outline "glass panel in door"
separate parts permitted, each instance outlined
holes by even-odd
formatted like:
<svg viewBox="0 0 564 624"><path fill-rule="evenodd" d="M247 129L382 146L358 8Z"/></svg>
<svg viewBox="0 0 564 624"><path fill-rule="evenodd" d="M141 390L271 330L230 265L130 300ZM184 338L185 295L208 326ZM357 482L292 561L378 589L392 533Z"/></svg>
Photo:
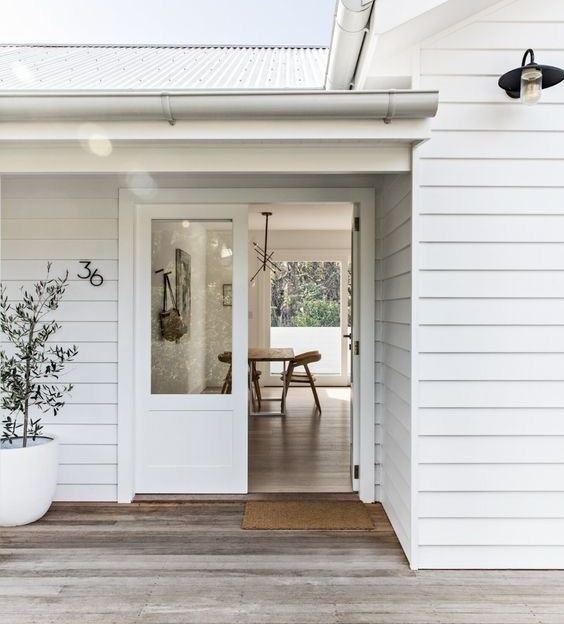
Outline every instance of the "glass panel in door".
<svg viewBox="0 0 564 624"><path fill-rule="evenodd" d="M151 298L151 394L195 394L232 393L230 380L232 335L232 314L233 238L231 222L179 219L175 220L153 220L151 230L152 246Z"/></svg>

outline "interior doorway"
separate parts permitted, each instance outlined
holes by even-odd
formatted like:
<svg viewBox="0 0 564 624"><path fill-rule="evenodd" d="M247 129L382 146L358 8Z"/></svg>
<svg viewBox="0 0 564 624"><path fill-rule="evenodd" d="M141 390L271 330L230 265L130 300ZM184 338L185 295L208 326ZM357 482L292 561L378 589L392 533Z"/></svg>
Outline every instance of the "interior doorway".
<svg viewBox="0 0 564 624"><path fill-rule="evenodd" d="M348 386L350 382L350 330L351 260L350 247L319 249L277 249L275 253L278 271L269 275L259 293L263 299L261 308L262 314L260 321L263 344L272 347L283 347L289 343L297 353L319 350L322 359L310 366L320 386ZM270 386L281 385L282 364L274 361L266 370L265 384ZM345 235L342 241L330 238L326 241L325 232L320 232L318 239L321 244L346 244Z"/></svg>
<svg viewBox="0 0 564 624"><path fill-rule="evenodd" d="M283 416L249 415L249 493L350 493L359 488L354 471L355 439L351 384L352 308L352 230L354 226L354 208L351 203L324 203L251 205L249 209L250 275L257 275L249 283L249 346L267 350L290 349L296 355L319 352L319 359L300 369L295 384L293 374L287 390ZM267 361L257 364L262 400L276 402L284 391L289 362ZM268 236L264 237L266 222L264 213L269 213ZM257 251L257 245L265 251L268 262Z"/></svg>

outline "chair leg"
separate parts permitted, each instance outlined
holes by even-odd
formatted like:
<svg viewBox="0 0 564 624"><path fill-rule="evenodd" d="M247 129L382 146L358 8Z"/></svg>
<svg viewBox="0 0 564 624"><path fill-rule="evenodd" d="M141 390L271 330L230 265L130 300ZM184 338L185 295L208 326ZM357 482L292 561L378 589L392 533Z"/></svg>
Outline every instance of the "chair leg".
<svg viewBox="0 0 564 624"><path fill-rule="evenodd" d="M320 413L322 412L320 403L318 395L312 375L307 364L304 365L304 366L309 382L314 398L315 403Z"/></svg>
<svg viewBox="0 0 564 624"><path fill-rule="evenodd" d="M256 398L258 403L259 411L261 408L262 398L259 380L256 369L256 362L253 361L251 367L252 365L251 375L252 373L252 379L255 391Z"/></svg>
<svg viewBox="0 0 564 624"><path fill-rule="evenodd" d="M294 369L293 365L290 363L287 368L283 383L283 393L284 403L285 401L287 396L288 390L290 386L290 382Z"/></svg>
<svg viewBox="0 0 564 624"><path fill-rule="evenodd" d="M255 395L254 379L253 372L253 363L250 361L248 371L248 390L250 398L252 410L254 412L258 411L257 410Z"/></svg>
<svg viewBox="0 0 564 624"><path fill-rule="evenodd" d="M230 365L221 390L221 394L226 394L230 392L231 378L231 365Z"/></svg>

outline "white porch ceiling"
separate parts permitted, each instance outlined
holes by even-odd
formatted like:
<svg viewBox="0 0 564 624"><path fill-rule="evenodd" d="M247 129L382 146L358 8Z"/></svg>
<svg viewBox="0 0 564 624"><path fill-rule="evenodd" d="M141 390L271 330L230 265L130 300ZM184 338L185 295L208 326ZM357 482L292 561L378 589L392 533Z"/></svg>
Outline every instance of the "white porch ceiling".
<svg viewBox="0 0 564 624"><path fill-rule="evenodd" d="M274 230L351 230L352 204L344 203L302 204L263 204L250 206L249 215L249 229L260 231L264 229L265 219L261 212L266 211L273 212L269 220L269 229Z"/></svg>

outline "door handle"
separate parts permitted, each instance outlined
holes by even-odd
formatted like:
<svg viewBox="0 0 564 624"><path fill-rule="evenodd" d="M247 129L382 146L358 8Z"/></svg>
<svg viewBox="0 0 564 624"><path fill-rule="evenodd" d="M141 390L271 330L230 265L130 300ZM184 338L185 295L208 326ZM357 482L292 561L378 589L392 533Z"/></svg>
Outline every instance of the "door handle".
<svg viewBox="0 0 564 624"><path fill-rule="evenodd" d="M343 337L350 339L352 339L352 333L347 334L343 335Z"/></svg>

